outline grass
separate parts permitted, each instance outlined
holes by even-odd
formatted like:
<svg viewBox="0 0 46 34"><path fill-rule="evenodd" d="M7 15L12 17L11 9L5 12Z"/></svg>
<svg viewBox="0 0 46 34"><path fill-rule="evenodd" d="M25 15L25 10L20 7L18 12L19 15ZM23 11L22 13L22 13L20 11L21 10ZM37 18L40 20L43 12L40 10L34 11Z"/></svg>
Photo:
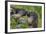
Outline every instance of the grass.
<svg viewBox="0 0 46 34"><path fill-rule="evenodd" d="M40 6L33 6L21 5L15 5L15 8L24 9L27 11L33 11L37 13L38 17L38 27L39 29L42 25L42 7ZM11 18L12 20L11 19L11 24L10 25L12 29L14 29L17 23L16 19L12 19L13 17ZM29 25L25 24L20 27L24 28L29 27L27 26ZM23 17L26 18L26 16Z"/></svg>

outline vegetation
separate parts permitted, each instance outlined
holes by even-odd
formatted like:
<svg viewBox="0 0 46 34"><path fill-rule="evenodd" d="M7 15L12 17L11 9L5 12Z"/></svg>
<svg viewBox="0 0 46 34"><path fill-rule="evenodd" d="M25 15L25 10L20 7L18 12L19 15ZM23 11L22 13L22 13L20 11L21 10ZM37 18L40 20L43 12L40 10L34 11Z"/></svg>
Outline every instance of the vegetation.
<svg viewBox="0 0 46 34"><path fill-rule="evenodd" d="M27 11L33 11L37 13L38 17L38 27L39 29L42 25L42 7L40 6L33 6L21 5L15 5L15 8L24 9ZM17 24L18 24L19 21L16 19L14 18L16 17L11 17L10 23L11 29L15 29ZM22 24L21 28L27 28L28 27L28 23L24 23L26 24ZM25 18L26 18L26 16L22 16Z"/></svg>

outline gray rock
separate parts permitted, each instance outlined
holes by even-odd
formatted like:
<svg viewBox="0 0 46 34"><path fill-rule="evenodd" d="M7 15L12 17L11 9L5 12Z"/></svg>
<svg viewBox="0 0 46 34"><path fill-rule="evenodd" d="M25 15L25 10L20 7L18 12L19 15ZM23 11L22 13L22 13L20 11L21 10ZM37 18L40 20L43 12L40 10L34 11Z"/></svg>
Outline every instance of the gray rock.
<svg viewBox="0 0 46 34"><path fill-rule="evenodd" d="M23 18L20 18L19 21L21 23L27 23L27 19Z"/></svg>

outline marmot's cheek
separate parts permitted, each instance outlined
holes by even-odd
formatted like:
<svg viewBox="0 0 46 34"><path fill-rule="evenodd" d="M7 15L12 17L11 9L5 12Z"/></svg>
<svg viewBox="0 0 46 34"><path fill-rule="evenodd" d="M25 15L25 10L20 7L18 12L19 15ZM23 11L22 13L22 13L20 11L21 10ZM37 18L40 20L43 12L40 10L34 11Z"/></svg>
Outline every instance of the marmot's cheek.
<svg viewBox="0 0 46 34"><path fill-rule="evenodd" d="M31 24L33 20L33 18L28 18L28 23Z"/></svg>

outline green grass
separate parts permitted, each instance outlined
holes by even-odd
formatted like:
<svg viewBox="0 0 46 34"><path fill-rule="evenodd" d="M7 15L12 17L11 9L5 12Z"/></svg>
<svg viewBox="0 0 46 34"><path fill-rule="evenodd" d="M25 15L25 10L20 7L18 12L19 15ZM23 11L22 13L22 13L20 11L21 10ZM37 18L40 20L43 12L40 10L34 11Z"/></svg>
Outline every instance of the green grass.
<svg viewBox="0 0 46 34"><path fill-rule="evenodd" d="M39 29L42 25L42 7L40 6L33 6L21 5L15 5L15 8L24 9L27 11L32 11L37 13L38 17L38 27ZM12 19L11 17L12 21L11 19L11 25L10 23L11 28L13 28L14 29L17 23L16 19ZM23 27L21 28L24 28L29 27L27 26L29 25L25 24L21 26ZM23 17L26 18L26 16Z"/></svg>

